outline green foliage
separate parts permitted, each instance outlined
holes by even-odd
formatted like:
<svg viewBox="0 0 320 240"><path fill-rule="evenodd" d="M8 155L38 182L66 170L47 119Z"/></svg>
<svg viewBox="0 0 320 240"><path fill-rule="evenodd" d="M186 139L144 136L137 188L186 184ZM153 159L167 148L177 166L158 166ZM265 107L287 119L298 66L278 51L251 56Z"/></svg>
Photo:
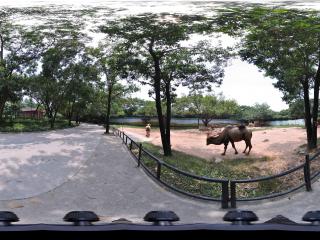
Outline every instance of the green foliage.
<svg viewBox="0 0 320 240"><path fill-rule="evenodd" d="M175 115L186 116L190 115L200 117L205 125L208 125L210 121L216 118L233 118L238 111L238 103L234 100L225 99L223 96L208 95L196 94L190 94L192 95L182 97L177 99L173 105L173 112Z"/></svg>
<svg viewBox="0 0 320 240"><path fill-rule="evenodd" d="M36 60L39 53L38 47L39 37L34 31L26 29L19 25L12 24L10 20L10 12L4 11L4 14L0 16L0 88L0 121L2 118L4 108L7 101L18 101L22 96L22 90L25 84L25 75L29 74L36 71Z"/></svg>
<svg viewBox="0 0 320 240"><path fill-rule="evenodd" d="M241 47L239 52L242 58L247 61L254 64L264 71L267 76L278 79L274 85L284 93L284 100L289 102L304 95L302 93L301 82L306 80L312 82L315 76L316 70L315 66L318 66L318 59L319 45L316 36L320 35L320 19L317 12L313 11L309 11L275 8L256 7L254 8L234 8L223 11L216 21L221 28L220 30L232 35L236 34L239 37L243 36ZM307 73L307 80L305 77Z"/></svg>
<svg viewBox="0 0 320 240"><path fill-rule="evenodd" d="M47 131L51 129L50 122L47 120L41 120L21 119L16 119L11 121L3 121L0 125L0 132L18 132L16 133L23 132L32 132L43 131ZM72 124L71 126L70 126L66 120L57 120L54 129L60 129L76 126Z"/></svg>
<svg viewBox="0 0 320 240"><path fill-rule="evenodd" d="M137 98L133 98L129 97L128 98L124 98L123 101L122 105L125 116L132 116L136 114L139 115L139 113L137 113L140 109L144 107L145 103L145 100Z"/></svg>
<svg viewBox="0 0 320 240"><path fill-rule="evenodd" d="M144 101L142 106L138 109L137 109L135 113L136 115L140 115L148 117L152 117L156 116L157 113L156 108L154 101Z"/></svg>
<svg viewBox="0 0 320 240"><path fill-rule="evenodd" d="M70 21L65 20L63 21L58 21L55 26L51 26L50 23L42 25L36 27L36 31L41 38L41 45L39 58L41 71L29 77L27 91L30 97L34 99L39 103L43 105L46 111L46 114L50 121L53 129L58 111L62 111L68 116L70 123L72 115L74 111L80 111L87 102L86 102L90 95L90 88L92 88L92 82L97 79L95 70L90 63L89 59L86 58L84 53L85 47L85 42L89 39L79 31L80 23L74 24ZM53 28L48 32L49 27Z"/></svg>
<svg viewBox="0 0 320 240"><path fill-rule="evenodd" d="M253 120L271 120L276 117L274 112L271 110L269 105L265 103L261 104L256 103L255 105L251 107L249 106L240 106L240 109L238 117L240 119L252 121Z"/></svg>
<svg viewBox="0 0 320 240"><path fill-rule="evenodd" d="M316 148L317 130L317 124L315 120L318 116L320 76L320 59L319 55L320 49L319 41L320 31L320 19L319 12L313 11L290 9L254 7L256 8L237 8L230 11L222 13L217 19L216 23L221 26L221 30L234 36L232 29L236 31L238 36L244 35L241 40L239 55L242 59L254 64L268 76L277 80L273 85L283 93L283 100L289 103L299 99L304 99L304 113L306 126L308 145L309 149ZM313 99L311 102L309 91L313 89ZM313 109L310 107L313 101Z"/></svg>
<svg viewBox="0 0 320 240"><path fill-rule="evenodd" d="M164 122L161 120L166 112L166 122L170 122L171 118L171 107L172 101L176 96L175 91L178 86L187 86L193 89L202 89L206 88L210 90L212 83L221 84L224 74L223 68L230 57L229 51L219 46L213 47L207 42L201 41L193 46L184 46L183 42L188 41L191 33L198 31L200 27L192 27L192 22L190 18L184 19L175 15L169 16L153 14L145 14L136 16L128 17L123 19L110 21L105 25L100 27L100 31L107 34L115 41L120 42L119 46L126 57L125 73L134 81L138 81L143 84L151 85L152 89L149 94L154 95L163 146L166 155L171 155L170 132L170 125L165 126ZM162 104L163 100L166 104L166 111L163 111ZM196 22L200 19L196 17Z"/></svg>
<svg viewBox="0 0 320 240"><path fill-rule="evenodd" d="M303 100L299 100L299 99L295 101L290 103L289 105L289 109L290 115L292 118L304 118L304 114L305 112L304 108L304 104Z"/></svg>

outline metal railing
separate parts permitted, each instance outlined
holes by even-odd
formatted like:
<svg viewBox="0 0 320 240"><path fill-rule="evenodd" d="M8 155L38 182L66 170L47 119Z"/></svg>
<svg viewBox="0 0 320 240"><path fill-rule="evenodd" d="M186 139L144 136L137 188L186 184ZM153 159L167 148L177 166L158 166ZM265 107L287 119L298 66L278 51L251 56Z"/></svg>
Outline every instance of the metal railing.
<svg viewBox="0 0 320 240"><path fill-rule="evenodd" d="M137 143L122 131L112 128L114 134L122 139L123 143L127 146L131 153L137 161L137 166L143 168L147 174L168 188L187 196L205 200L220 202L222 208L236 208L238 201L253 201L273 198L285 195L295 191L303 187L308 191L312 191L312 181L320 175L320 161L316 161L320 155L320 151L310 158L309 154L305 156L305 162L293 168L275 175L264 177L249 179L236 180L212 178L195 175L177 168L165 162L143 148L141 143ZM296 185L292 186L293 181Z"/></svg>

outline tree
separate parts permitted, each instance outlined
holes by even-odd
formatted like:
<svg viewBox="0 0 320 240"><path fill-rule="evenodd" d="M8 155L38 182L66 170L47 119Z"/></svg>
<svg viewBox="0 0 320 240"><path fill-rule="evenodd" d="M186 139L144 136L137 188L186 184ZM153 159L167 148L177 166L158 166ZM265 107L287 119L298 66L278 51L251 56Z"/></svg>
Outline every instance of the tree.
<svg viewBox="0 0 320 240"><path fill-rule="evenodd" d="M105 126L106 130L105 133L109 135L110 123L110 113L111 115L113 101L122 97L127 94L138 90L135 85L124 85L120 83L121 80L127 78L123 73L123 67L125 63L126 56L118 46L112 46L111 43L105 44L100 43L98 48L89 49L91 55L94 59L96 67L99 71L106 79L106 90L107 94L106 109L107 109L106 114Z"/></svg>
<svg viewBox="0 0 320 240"><path fill-rule="evenodd" d="M71 126L71 122L74 116L77 122L79 122L80 115L83 111L85 105L92 101L92 95L94 94L95 86L99 81L98 73L95 68L84 56L80 56L81 60L75 63L71 63L63 72L63 78L65 82L64 86L65 88L65 100L63 104L63 108L66 116L69 121L69 125Z"/></svg>
<svg viewBox="0 0 320 240"><path fill-rule="evenodd" d="M66 21L62 21L61 23L56 23L56 29L50 29L48 32L48 26L46 25L37 26L38 35L42 38L41 52L39 60L41 72L35 74L29 78L28 87L28 94L39 103L43 105L46 111L46 114L49 119L51 128L54 128L56 117L58 112L66 103L70 97L70 89L77 84L71 84L75 79L71 72L77 74L79 73L74 72L79 70L79 66L77 64L85 48L85 43L88 39L85 34L82 34L79 30L80 25L74 25L70 22Z"/></svg>
<svg viewBox="0 0 320 240"><path fill-rule="evenodd" d="M144 107L145 101L145 100L134 97L136 98L134 98L128 97L130 98L124 98L122 102L122 105L125 116L132 116L136 115L139 110Z"/></svg>
<svg viewBox="0 0 320 240"><path fill-rule="evenodd" d="M128 71L133 73L134 79L152 87L150 94L154 95L161 138L164 155L171 155L171 141L170 137L171 111L172 101L175 96L175 91L178 86L195 86L200 89L201 88L211 87L210 83L215 83L220 84L223 77L223 69L229 56L227 51L220 47L212 48L209 44L202 42L195 46L189 47L183 46L182 42L189 40L190 33L194 32L199 28L194 28L190 21L183 21L183 19L176 16L174 22L165 16L160 16L153 14L147 14L138 16L125 18L119 21L110 21L107 26L101 26L100 30L112 37L122 44L124 51L127 51L127 59ZM166 111L163 111L162 103L163 99L165 101Z"/></svg>
<svg viewBox="0 0 320 240"><path fill-rule="evenodd" d="M191 102L190 111L195 113L198 117L199 116L205 126L209 126L208 125L213 119L220 118L229 118L234 115L235 115L238 109L238 104L233 100L228 100L221 96L218 97L214 95L208 95L204 96L201 94L194 94L196 95L191 95L190 98Z"/></svg>
<svg viewBox="0 0 320 240"><path fill-rule="evenodd" d="M261 121L269 120L273 118L274 114L275 113L271 110L269 105L265 103L259 104L260 103L255 103L254 106L241 106L239 107L240 111L240 116L237 117L243 120L252 121L256 120Z"/></svg>
<svg viewBox="0 0 320 240"><path fill-rule="evenodd" d="M234 100L230 99L225 99L222 95L219 100L218 98L217 114L217 117L222 118L228 118L226 119L233 118L238 113L239 109L238 103Z"/></svg>
<svg viewBox="0 0 320 240"><path fill-rule="evenodd" d="M274 84L284 95L283 99L288 103L301 98L304 100L304 111L307 136L308 148L313 150L317 145L317 123L319 100L320 68L320 46L319 42L320 30L320 18L318 12L313 11L293 10L278 8L275 9L258 7L249 9L238 8L229 10L221 14L215 21L221 27L221 31L234 35L238 33L237 37L243 35L240 53L242 59L254 64L264 71L265 75L275 79L278 81ZM313 102L313 108L311 108L312 102L310 98L310 90L313 90L314 97Z"/></svg>
<svg viewBox="0 0 320 240"><path fill-rule="evenodd" d="M150 101L146 100L142 103L144 104L134 113L137 115L141 116L142 121L146 124L151 120L151 118L157 115L157 111L155 106L154 101Z"/></svg>
<svg viewBox="0 0 320 240"><path fill-rule="evenodd" d="M11 14L10 11L0 10L0 121L2 120L4 108L8 101L17 101L22 95L22 89L24 85L24 75L36 71L35 62L39 53L38 49L39 37L34 31L25 29L21 26L11 24L9 18Z"/></svg>
<svg viewBox="0 0 320 240"><path fill-rule="evenodd" d="M305 116L304 111L305 113L304 106L304 101L301 99L297 99L297 100L290 103L289 105L289 109L290 115L291 117L296 119L299 118L304 118Z"/></svg>
<svg viewBox="0 0 320 240"><path fill-rule="evenodd" d="M192 108L192 96L181 96L183 97L176 98L174 102L173 101L172 110L174 116L193 116L198 113Z"/></svg>
<svg viewBox="0 0 320 240"><path fill-rule="evenodd" d="M235 116L238 111L238 105L235 100L225 99L225 97L221 95L217 96L211 94L205 96L201 93L193 93L189 95L181 97L182 98L177 98L173 107L175 115L187 115L196 116L201 119L204 125L207 126L213 119L220 118L230 118Z"/></svg>
<svg viewBox="0 0 320 240"><path fill-rule="evenodd" d="M106 113L106 103L107 95L104 88L96 88L92 97L92 101L91 101L87 104L83 110L83 115L81 116L81 120L93 123L97 123L100 124L105 123Z"/></svg>

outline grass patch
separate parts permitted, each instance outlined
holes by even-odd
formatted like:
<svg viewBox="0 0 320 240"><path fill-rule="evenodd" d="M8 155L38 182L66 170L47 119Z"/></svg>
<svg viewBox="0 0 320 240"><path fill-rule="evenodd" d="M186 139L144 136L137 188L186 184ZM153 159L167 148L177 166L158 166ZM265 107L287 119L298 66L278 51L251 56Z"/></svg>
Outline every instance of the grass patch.
<svg viewBox="0 0 320 240"><path fill-rule="evenodd" d="M181 170L200 176L222 179L248 179L261 177L261 173L260 169L253 165L259 162L271 161L271 158L266 157L255 159L250 158L228 159L218 163L208 161L204 159L173 150L172 152L172 156L163 156L161 147L148 143L144 142L142 147L157 157ZM194 194L211 197L220 198L221 194L221 185L216 183L212 183L200 180L196 180L177 173L163 166L161 174L161 179L171 185L175 187ZM246 184L237 184L237 197L243 198L246 197L256 197L278 192L288 185L289 182L276 179L259 182ZM147 156L142 156L142 160L149 169L155 174L157 165L156 162L151 159Z"/></svg>
<svg viewBox="0 0 320 240"><path fill-rule="evenodd" d="M179 151L172 150L172 156L163 156L161 147L145 142L143 144L143 148L150 152L157 157L170 164L175 166L180 169L200 176L204 176L216 178L239 179L246 179L253 178L261 176L259 168L253 167L247 167L258 161L269 161L270 159L266 157L261 158L257 159L247 158L231 159L227 159L222 162L217 163L209 161L205 159L187 154Z"/></svg>
<svg viewBox="0 0 320 240"><path fill-rule="evenodd" d="M57 129L60 129L73 127L76 125L69 126L69 124L67 120L61 120L63 119L56 120L54 129L50 129L50 122L47 120L43 120L23 119L17 119L13 121L10 121L7 120L0 123L0 132L17 132L15 133L24 132L28 132L45 131Z"/></svg>

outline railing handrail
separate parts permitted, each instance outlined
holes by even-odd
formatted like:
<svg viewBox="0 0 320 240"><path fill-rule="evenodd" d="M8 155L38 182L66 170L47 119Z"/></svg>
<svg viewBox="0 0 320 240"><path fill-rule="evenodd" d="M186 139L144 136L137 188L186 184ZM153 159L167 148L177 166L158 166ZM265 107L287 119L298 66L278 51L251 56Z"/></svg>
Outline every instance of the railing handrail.
<svg viewBox="0 0 320 240"><path fill-rule="evenodd" d="M146 154L158 163L159 163L176 172L183 175L194 178L198 180L201 180L209 182L215 182L220 183L229 181L228 179L214 178L207 177L203 176L196 175L182 170L177 168L174 166L165 162L162 160L158 158L148 151L142 148L142 152L146 153ZM128 137L134 144L138 146L138 144L128 136ZM127 136L124 132L122 133L126 136Z"/></svg>
<svg viewBox="0 0 320 240"><path fill-rule="evenodd" d="M316 153L311 157L312 156L309 157L310 161L312 161L317 157L320 155L320 151Z"/></svg>

